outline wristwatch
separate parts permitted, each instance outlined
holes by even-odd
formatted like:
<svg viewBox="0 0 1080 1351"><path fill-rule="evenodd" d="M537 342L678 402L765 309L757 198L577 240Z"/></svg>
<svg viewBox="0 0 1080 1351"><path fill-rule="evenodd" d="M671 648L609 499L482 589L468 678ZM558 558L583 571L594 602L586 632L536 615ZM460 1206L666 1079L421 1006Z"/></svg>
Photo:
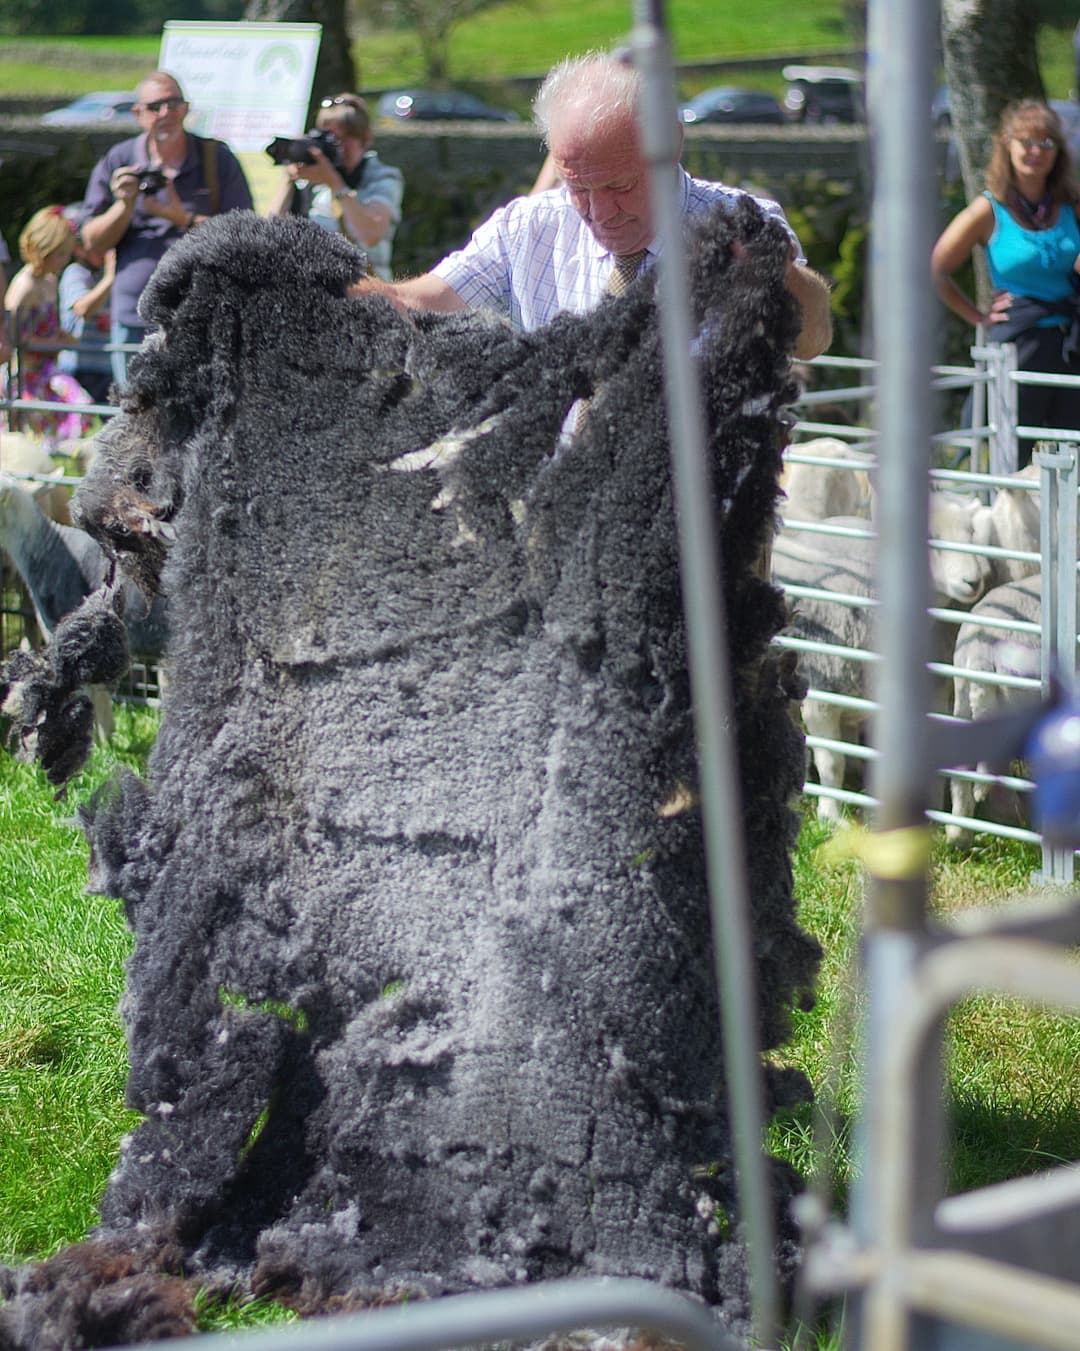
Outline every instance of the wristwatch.
<svg viewBox="0 0 1080 1351"><path fill-rule="evenodd" d="M334 200L338 200L344 197L355 197L355 191L346 186L333 192L333 196Z"/></svg>

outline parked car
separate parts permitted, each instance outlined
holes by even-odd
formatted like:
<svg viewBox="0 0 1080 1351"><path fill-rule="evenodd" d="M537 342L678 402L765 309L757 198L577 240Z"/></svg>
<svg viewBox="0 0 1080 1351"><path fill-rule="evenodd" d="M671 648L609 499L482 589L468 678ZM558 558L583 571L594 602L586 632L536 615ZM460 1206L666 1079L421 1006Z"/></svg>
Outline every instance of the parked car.
<svg viewBox="0 0 1080 1351"><path fill-rule="evenodd" d="M461 91L434 91L415 89L387 92L381 96L377 105L378 116L392 120L485 120L511 122L520 120L516 113L489 105L471 94Z"/></svg>
<svg viewBox="0 0 1080 1351"><path fill-rule="evenodd" d="M949 90L947 86L942 85L934 94L931 105L931 117L935 132L951 131L951 110Z"/></svg>
<svg viewBox="0 0 1080 1351"><path fill-rule="evenodd" d="M703 91L680 108L680 117L685 124L725 122L730 123L781 124L784 120L780 104L773 95L760 90L731 86L720 86Z"/></svg>
<svg viewBox="0 0 1080 1351"><path fill-rule="evenodd" d="M71 103L44 113L39 121L48 126L70 126L103 123L110 123L117 126L136 128L139 124L132 110L136 101L136 94L132 92L103 91L82 95Z"/></svg>
<svg viewBox="0 0 1080 1351"><path fill-rule="evenodd" d="M787 84L783 104L786 115L792 122L812 124L863 122L865 103L862 76L858 71L845 67L797 65L787 65L782 70L782 75Z"/></svg>

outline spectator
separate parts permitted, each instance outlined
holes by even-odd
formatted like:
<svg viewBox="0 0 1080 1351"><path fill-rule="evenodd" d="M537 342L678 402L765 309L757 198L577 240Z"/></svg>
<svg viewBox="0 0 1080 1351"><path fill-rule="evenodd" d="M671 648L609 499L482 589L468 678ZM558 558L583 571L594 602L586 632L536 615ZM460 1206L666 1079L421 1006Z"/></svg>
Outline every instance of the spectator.
<svg viewBox="0 0 1080 1351"><path fill-rule="evenodd" d="M140 343L146 331L137 311L137 302L157 262L180 236L208 217L232 209L252 209L252 196L239 163L225 144L186 132L183 122L189 107L175 78L158 70L139 83L134 110L142 133L113 146L92 170L86 194L82 236L87 249L102 256L111 248L116 249L116 271L112 294L111 340L115 343ZM126 377L126 353L113 353L113 374L119 383ZM147 177L147 171L158 171L160 186Z"/></svg>
<svg viewBox="0 0 1080 1351"><path fill-rule="evenodd" d="M518 328L531 332L563 310L584 314L601 302L617 261L644 252L643 267L651 266L658 247L654 238L647 171L638 138L639 72L605 55L590 55L563 62L548 75L536 97L535 111L563 185L557 189L515 199L480 226L466 245L421 276L389 285L370 278L359 282L354 291L382 293L402 307L451 312L474 305L501 309ZM816 355L827 346L830 335L828 292L824 281L804 265L794 243L787 284L802 308L803 322L794 353L802 359ZM687 217L730 203L745 194L722 184L696 179L677 166L671 184ZM762 210L783 220L783 213L774 202L759 201Z"/></svg>
<svg viewBox="0 0 1080 1351"><path fill-rule="evenodd" d="M7 246L2 236L0 236L0 303L3 303L6 293L8 282L8 270L11 261ZM6 323L1 323L0 328L0 364L6 363L10 355L10 341Z"/></svg>
<svg viewBox="0 0 1080 1351"><path fill-rule="evenodd" d="M373 274L387 281L391 279L391 253L393 237L401 218L403 179L399 169L383 164L372 147L373 135L368 107L360 96L346 93L322 101L315 126L333 136L340 157L335 162L316 147L311 148L315 163L295 163L285 168L280 187L268 210L269 215L302 214L333 233L339 231L366 250Z"/></svg>
<svg viewBox="0 0 1080 1351"><path fill-rule="evenodd" d="M1080 188L1074 177L1062 126L1055 112L1037 99L1010 103L1003 111L986 175L987 189L950 222L932 250L931 272L936 291L947 307L974 326L986 326L990 343L1014 342L1020 370L1080 375L1080 310L1075 269L1080 251L1080 223L1077 216ZM1020 385L1018 395L1019 422L1025 425L1080 429L1080 388ZM994 293L989 309L984 312L958 287L953 275L968 263L977 244L985 248ZM1030 463L1034 441L1022 438L1018 465L994 465L996 472L1009 472Z"/></svg>
<svg viewBox="0 0 1080 1351"><path fill-rule="evenodd" d="M58 358L59 369L73 375L98 404L107 402L112 376L110 356L106 349L110 336L110 296L115 274L115 251L111 249L103 256L89 252L76 231L73 259L59 276L59 302L61 326L77 340L78 348L62 350ZM79 208L68 208L69 218L78 216Z"/></svg>
<svg viewBox="0 0 1080 1351"><path fill-rule="evenodd" d="M92 402L90 395L71 375L58 371L57 358L61 349L74 343L72 336L61 328L59 317L57 279L72 257L73 231L60 206L51 206L34 213L20 235L19 248L24 264L8 286L4 304L17 345L16 388L23 398L81 406ZM38 411L19 413L20 421L29 431L53 441L81 436L89 429L90 419L75 413L61 415Z"/></svg>

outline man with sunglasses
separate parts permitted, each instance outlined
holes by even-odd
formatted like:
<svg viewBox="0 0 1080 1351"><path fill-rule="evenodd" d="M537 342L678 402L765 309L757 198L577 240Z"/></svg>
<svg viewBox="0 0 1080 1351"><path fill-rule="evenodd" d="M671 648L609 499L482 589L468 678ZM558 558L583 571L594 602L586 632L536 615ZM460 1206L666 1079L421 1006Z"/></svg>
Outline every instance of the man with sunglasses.
<svg viewBox="0 0 1080 1351"><path fill-rule="evenodd" d="M391 250L394 233L401 218L403 179L399 169L383 163L372 148L373 134L368 106L358 94L346 93L322 100L316 121L317 128L332 135L338 153L331 159L316 146L310 150L315 163L294 163L285 168L280 186L268 210L269 215L302 214L328 231L341 233L366 250L372 273L388 282L391 278Z"/></svg>
<svg viewBox="0 0 1080 1351"><path fill-rule="evenodd" d="M241 166L226 145L188 133L183 126L189 106L175 77L157 70L140 81L134 111L141 129L139 136L115 144L92 169L85 197L81 233L85 246L94 254L116 249L116 273L112 295L112 343L140 343L147 331L137 312L138 299L160 258L185 232L209 216L234 209L252 209L252 197ZM126 377L126 353L112 353L113 376L121 384Z"/></svg>

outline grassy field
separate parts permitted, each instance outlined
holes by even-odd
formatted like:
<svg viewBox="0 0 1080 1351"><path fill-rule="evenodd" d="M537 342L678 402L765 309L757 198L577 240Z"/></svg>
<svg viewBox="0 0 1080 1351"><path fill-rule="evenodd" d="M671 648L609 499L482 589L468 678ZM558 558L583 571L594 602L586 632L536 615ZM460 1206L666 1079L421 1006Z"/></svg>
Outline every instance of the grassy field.
<svg viewBox="0 0 1080 1351"><path fill-rule="evenodd" d="M632 21L632 8L625 0L598 0L586 7L569 0L507 0L507 4L463 22L452 37L451 68L455 84L474 88L499 103L528 113L528 91L504 83L511 78L539 74L566 54L625 41ZM750 6L732 0L673 0L666 10L678 63L793 56L804 58L854 47L855 40L843 17L843 0L820 0L794 11L784 0L762 0ZM70 39L42 37L0 38L0 97L54 98L58 104L89 90L132 88L140 76L157 64L158 37ZM355 30L353 52L361 89L376 90L418 82L421 76L419 50L409 32ZM1043 26L1039 46L1042 73L1049 97L1069 97L1075 80L1070 30ZM679 77L679 95L686 98L721 79L781 92L783 82L778 68L746 66L717 73L686 71Z"/></svg>
<svg viewBox="0 0 1080 1351"><path fill-rule="evenodd" d="M955 1193L1046 1168L1064 1160L1080 1158L1080 1084L1074 1070L1080 1050L1080 1022L1005 999L982 997L966 1000L949 1019L946 1045L950 1134L947 1153L948 1188ZM806 1176L816 1176L842 1205L855 1166L849 1150L849 1129L857 1108L859 1087L857 951L863 888L863 874L857 863L824 863L819 849L832 832L811 817L805 821L796 858L796 889L803 923L822 942L824 957L816 1005L810 1012L795 1014L794 1037L777 1061L802 1067L816 1087L817 1103L780 1116L771 1127L771 1147ZM984 836L969 851L949 848L939 830L930 869L931 915L943 921L963 909L992 906L1026 893L1039 862L1035 849Z"/></svg>
<svg viewBox="0 0 1080 1351"><path fill-rule="evenodd" d="M592 47L607 48L625 40L634 16L628 0L595 0L586 7L569 0L508 0L505 4L469 19L453 31L450 66L455 84L474 88L499 103L527 114L529 91L504 83L512 78L540 74L564 55ZM732 0L672 0L666 8L676 60L683 65L709 61L796 56L804 59L855 47L856 39L845 20L843 0L816 0L813 5L792 9L786 0L760 0L752 6ZM132 88L140 76L157 64L158 37L0 38L0 97L55 98L58 104L89 90ZM354 30L353 52L361 89L376 90L418 82L422 73L418 46L409 31ZM1042 73L1049 97L1069 97L1075 80L1070 29L1043 26L1039 46ZM778 68L747 66L726 70L722 78L779 93L784 85ZM719 74L689 70L680 76L678 93L685 98L722 79Z"/></svg>
<svg viewBox="0 0 1080 1351"><path fill-rule="evenodd" d="M625 0L592 0L587 7L569 0L510 0L504 5L460 24L452 40L451 65L455 80L484 82L509 76L541 73L567 53L624 41L632 22L632 6ZM843 0L821 0L794 13L784 0L762 0L751 7L732 0L672 0L666 11L678 60L686 61L788 53L809 53L853 45L843 20ZM128 87L156 62L157 38L90 38L77 40L34 38L0 39L0 96L58 94L67 97L94 89ZM353 52L363 88L375 88L413 82L420 76L418 49L409 32L356 31Z"/></svg>
<svg viewBox="0 0 1080 1351"><path fill-rule="evenodd" d="M122 1137L136 1119L122 1104L126 1054L116 1011L129 939L117 901L84 895L87 849L72 820L76 806L121 762L141 768L156 727L154 714L120 709L114 741L98 750L67 802L58 803L39 772L0 754L0 1220L0 1263L45 1254L86 1234ZM950 1184L961 1191L1080 1156L1080 1022L996 999L969 1000L949 1021L947 1057L951 1105ZM848 1132L857 1107L858 1065L853 1032L858 1020L856 954L863 889L862 871L855 862L825 863L819 850L830 834L811 814L803 830L795 863L801 920L821 941L825 954L816 1008L796 1015L793 1040L775 1059L803 1068L817 1088L818 1103L782 1115L772 1124L769 1145L842 1205L853 1171ZM965 907L990 905L1025 890L1037 860L1033 850L985 838L970 851L952 851L939 839L932 862L932 908L941 918ZM204 1326L218 1328L282 1318L284 1311L264 1305L248 1310L221 1304L205 1306Z"/></svg>

